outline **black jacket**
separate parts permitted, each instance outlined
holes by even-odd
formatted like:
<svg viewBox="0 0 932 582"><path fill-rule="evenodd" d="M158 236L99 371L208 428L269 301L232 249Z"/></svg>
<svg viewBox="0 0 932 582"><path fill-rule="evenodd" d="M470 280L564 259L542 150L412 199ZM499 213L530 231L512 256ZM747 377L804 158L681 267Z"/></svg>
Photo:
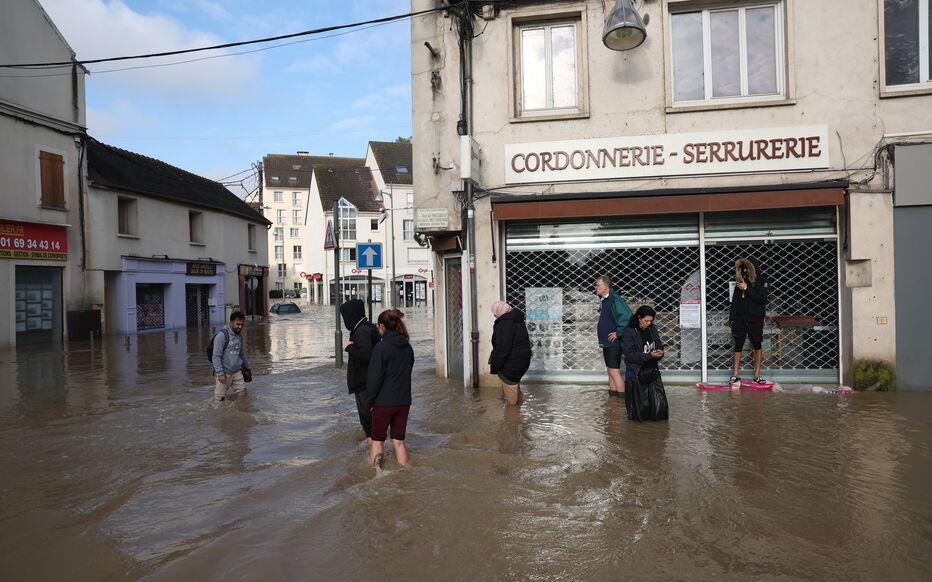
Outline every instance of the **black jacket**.
<svg viewBox="0 0 932 582"><path fill-rule="evenodd" d="M759 271L755 262L750 259L738 259L736 263L735 282L745 282L749 286L744 290L735 288L732 298L729 314L729 322L734 322L739 320L748 321L762 321L766 314L769 290L769 285L765 276ZM747 277L742 275L742 269L747 269Z"/></svg>
<svg viewBox="0 0 932 582"><path fill-rule="evenodd" d="M396 331L387 331L373 350L368 372L367 387L364 397L368 406L406 406L411 404L411 377L414 360L413 350L407 338Z"/></svg>
<svg viewBox="0 0 932 582"><path fill-rule="evenodd" d="M626 375L629 370L635 375L639 373L642 367L657 367L659 361L648 352L644 352L645 346L645 342L640 329L636 327L629 326L624 329L622 336L622 341L624 358L626 365ZM650 325L647 330L654 344L654 350L664 350L662 341L654 325Z"/></svg>
<svg viewBox="0 0 932 582"><path fill-rule="evenodd" d="M340 309L344 324L349 331L349 341L353 342L344 350L348 353L347 374L348 393L352 394L366 389L369 364L373 348L381 338L376 327L365 318L365 306L362 300L355 299L342 304Z"/></svg>
<svg viewBox="0 0 932 582"><path fill-rule="evenodd" d="M529 368L532 355L530 342L523 312L517 309L513 309L496 319L493 327L492 342L492 352L489 359L490 370L491 374L500 374L517 384Z"/></svg>

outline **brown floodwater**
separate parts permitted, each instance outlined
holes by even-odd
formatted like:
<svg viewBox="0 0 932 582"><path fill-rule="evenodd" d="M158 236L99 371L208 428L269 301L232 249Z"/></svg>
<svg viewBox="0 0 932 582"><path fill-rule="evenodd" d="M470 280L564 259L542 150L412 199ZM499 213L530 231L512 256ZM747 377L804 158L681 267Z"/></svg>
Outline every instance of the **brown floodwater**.
<svg viewBox="0 0 932 582"><path fill-rule="evenodd" d="M390 459L380 474L366 464L366 446L342 372L332 369L333 313L315 308L306 313L247 324L247 343L256 376L249 399L210 409L211 373L203 351L210 331L161 332L53 347L32 347L0 352L0 580L18 580L661 580L932 580L932 394L703 393L689 387L669 386L670 422L631 424L624 419L624 402L596 385L526 384L527 402L519 409L505 406L497 389L465 390L460 382L435 378L429 312L412 309L408 316L417 360L408 441L413 463L402 470Z"/></svg>

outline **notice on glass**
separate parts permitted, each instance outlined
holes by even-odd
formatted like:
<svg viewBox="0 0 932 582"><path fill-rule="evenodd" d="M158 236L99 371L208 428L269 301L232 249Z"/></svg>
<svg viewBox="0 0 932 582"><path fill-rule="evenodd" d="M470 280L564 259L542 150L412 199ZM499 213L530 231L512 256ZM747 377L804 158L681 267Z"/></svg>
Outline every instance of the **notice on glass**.
<svg viewBox="0 0 932 582"><path fill-rule="evenodd" d="M548 288L529 288L525 288L526 323L532 350L531 369L536 371L545 370L559 370L563 368L563 289L558 287Z"/></svg>
<svg viewBox="0 0 932 582"><path fill-rule="evenodd" d="M701 302L698 300L687 300L685 301L680 301L680 329L701 328Z"/></svg>

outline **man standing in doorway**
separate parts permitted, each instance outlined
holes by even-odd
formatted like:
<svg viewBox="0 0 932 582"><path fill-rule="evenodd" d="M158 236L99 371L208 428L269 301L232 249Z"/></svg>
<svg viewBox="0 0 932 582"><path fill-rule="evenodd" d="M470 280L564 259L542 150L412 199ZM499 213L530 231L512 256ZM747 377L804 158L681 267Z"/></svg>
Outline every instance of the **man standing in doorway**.
<svg viewBox="0 0 932 582"><path fill-rule="evenodd" d="M600 313L597 328L599 344L603 351L603 355L608 374L610 395L623 396L625 388L621 369L622 349L621 334L632 316L632 312L623 298L611 289L612 280L608 275L602 275L595 280L595 292L601 299Z"/></svg>
<svg viewBox="0 0 932 582"><path fill-rule="evenodd" d="M245 323L245 315L239 311L234 311L230 317L230 323L226 325L214 337L212 341L212 362L216 378L216 382L213 402L218 403L225 400L229 388L233 389L237 397L245 396L246 392L245 383L251 382L252 378L250 367L245 357L243 338L241 334Z"/></svg>
<svg viewBox="0 0 932 582"><path fill-rule="evenodd" d="M769 287L766 279L752 259L741 258L736 261L736 284L732 295L729 318L734 343L733 352L733 373L729 381L733 384L741 381L739 376L742 352L745 342L749 338L754 349L754 383L764 383L761 373L763 328L768 299Z"/></svg>

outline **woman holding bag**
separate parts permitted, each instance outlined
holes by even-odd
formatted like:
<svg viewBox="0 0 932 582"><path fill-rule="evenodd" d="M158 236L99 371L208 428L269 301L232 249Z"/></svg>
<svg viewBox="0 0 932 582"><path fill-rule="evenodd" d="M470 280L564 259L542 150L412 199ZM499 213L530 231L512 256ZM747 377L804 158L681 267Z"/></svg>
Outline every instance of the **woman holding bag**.
<svg viewBox="0 0 932 582"><path fill-rule="evenodd" d="M650 306L642 304L632 316L622 334L622 342L626 365L625 384L629 386L625 393L625 402L629 420L645 421L664 420L668 419L668 405L659 369L659 361L664 355L662 341L653 323L656 313Z"/></svg>

